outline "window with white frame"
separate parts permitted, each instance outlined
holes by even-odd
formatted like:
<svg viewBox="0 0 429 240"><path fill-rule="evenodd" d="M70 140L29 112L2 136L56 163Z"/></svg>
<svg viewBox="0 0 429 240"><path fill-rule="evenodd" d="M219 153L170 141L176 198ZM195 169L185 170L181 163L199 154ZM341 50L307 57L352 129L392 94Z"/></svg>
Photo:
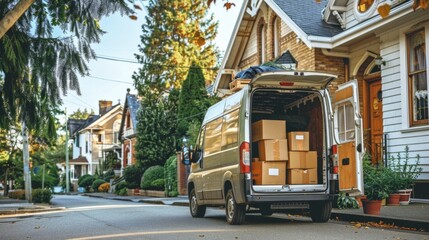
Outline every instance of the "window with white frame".
<svg viewBox="0 0 429 240"><path fill-rule="evenodd" d="M279 18L277 17L275 17L272 28L273 34L273 39L272 37L273 45L273 57L276 58L279 56L280 50L280 35L279 22Z"/></svg>
<svg viewBox="0 0 429 240"><path fill-rule="evenodd" d="M354 5L353 12L356 19L356 20L361 21L363 21L374 15L376 11L378 4L379 0L354 0Z"/></svg>
<svg viewBox="0 0 429 240"><path fill-rule="evenodd" d="M338 114L337 113L338 131L339 140L341 143L346 142L353 141L355 138L354 116L354 110L353 106L351 102L348 101L343 104L339 105L337 110Z"/></svg>
<svg viewBox="0 0 429 240"><path fill-rule="evenodd" d="M408 93L409 111L410 125L413 126L426 125L429 123L428 118L428 90L427 86L428 84L427 69L426 58L427 60L426 48L425 29L422 28L407 34L406 35L407 52L408 80Z"/></svg>
<svg viewBox="0 0 429 240"><path fill-rule="evenodd" d="M119 138L118 140L119 135L120 125L121 124L120 120L116 120L113 124L113 141L112 139L113 144L118 144L119 142Z"/></svg>

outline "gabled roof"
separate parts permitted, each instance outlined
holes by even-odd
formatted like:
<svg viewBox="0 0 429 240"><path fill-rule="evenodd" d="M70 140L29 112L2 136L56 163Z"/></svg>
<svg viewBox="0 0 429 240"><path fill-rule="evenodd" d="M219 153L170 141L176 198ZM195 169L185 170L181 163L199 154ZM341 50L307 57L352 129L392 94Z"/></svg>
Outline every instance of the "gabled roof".
<svg viewBox="0 0 429 240"><path fill-rule="evenodd" d="M119 138L122 138L122 136L125 125L128 110L130 112L131 122L132 125L134 130L138 129L137 128L137 115L141 105L138 96L135 94L130 94L129 91L126 95L126 97L123 110L121 123L119 131Z"/></svg>
<svg viewBox="0 0 429 240"><path fill-rule="evenodd" d="M101 125L102 125L107 121L116 116L117 115L114 115L115 112L121 109L122 106L119 104L115 104L117 105L112 106L107 112L91 123L80 130L78 131L80 132L91 129L99 129Z"/></svg>
<svg viewBox="0 0 429 240"><path fill-rule="evenodd" d="M325 7L328 2L327 0L323 0L319 3L312 1L283 0L272 0L301 30L309 36L331 37L343 31L339 25L335 25L326 23L323 19L322 13Z"/></svg>
<svg viewBox="0 0 429 240"><path fill-rule="evenodd" d="M68 119L67 123L68 125L70 136L73 137L81 130L85 128L100 118L100 116L98 115L91 115L86 119Z"/></svg>

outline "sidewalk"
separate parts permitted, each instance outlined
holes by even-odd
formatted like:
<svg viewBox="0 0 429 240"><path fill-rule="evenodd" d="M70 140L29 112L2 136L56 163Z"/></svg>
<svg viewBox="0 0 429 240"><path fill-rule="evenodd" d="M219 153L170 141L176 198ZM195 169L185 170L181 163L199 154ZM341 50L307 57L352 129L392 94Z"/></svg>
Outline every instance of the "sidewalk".
<svg viewBox="0 0 429 240"><path fill-rule="evenodd" d="M362 209L346 209L342 210L333 208L331 216L331 219L336 219L346 221L367 223L365 222L371 222L389 224L396 226L410 228L414 228L418 230L429 232L429 202L413 202L408 205L402 206L383 206L379 216L364 214ZM140 196L120 196L110 193L83 193L82 196L95 197L115 200L167 205L188 206L189 204L187 196L181 196L170 198L164 198ZM34 205L22 200L17 200L6 198L0 198L0 215L22 213L27 212L50 211L57 211L65 208L52 207L47 205Z"/></svg>

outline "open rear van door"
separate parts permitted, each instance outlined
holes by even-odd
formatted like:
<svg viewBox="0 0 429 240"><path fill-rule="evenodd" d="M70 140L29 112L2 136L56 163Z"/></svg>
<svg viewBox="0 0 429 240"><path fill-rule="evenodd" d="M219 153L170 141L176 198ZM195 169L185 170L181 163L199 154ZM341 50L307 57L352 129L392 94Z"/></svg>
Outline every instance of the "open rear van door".
<svg viewBox="0 0 429 240"><path fill-rule="evenodd" d="M362 121L359 106L358 84L356 80L352 80L340 85L335 94L334 115L334 135L337 143L338 163L338 170L339 190L343 192L347 192L353 195L359 195L364 193L363 184L363 178L362 161L364 153L363 144L363 130Z"/></svg>

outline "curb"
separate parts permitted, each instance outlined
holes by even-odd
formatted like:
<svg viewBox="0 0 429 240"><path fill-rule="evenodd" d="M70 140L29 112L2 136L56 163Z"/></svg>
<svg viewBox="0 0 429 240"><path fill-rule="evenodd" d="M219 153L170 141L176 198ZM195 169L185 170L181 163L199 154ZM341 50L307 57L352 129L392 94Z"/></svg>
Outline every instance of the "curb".
<svg viewBox="0 0 429 240"><path fill-rule="evenodd" d="M420 231L429 232L429 221L422 221L410 219L389 217L359 214L351 214L345 213L331 212L331 220L351 221L358 222L378 222L382 221L383 223L392 224L399 227L415 228Z"/></svg>
<svg viewBox="0 0 429 240"><path fill-rule="evenodd" d="M35 213L42 212L59 211L67 209L64 207L56 207L54 208L27 208L10 210L6 210L0 211L0 215L10 215L28 213Z"/></svg>

